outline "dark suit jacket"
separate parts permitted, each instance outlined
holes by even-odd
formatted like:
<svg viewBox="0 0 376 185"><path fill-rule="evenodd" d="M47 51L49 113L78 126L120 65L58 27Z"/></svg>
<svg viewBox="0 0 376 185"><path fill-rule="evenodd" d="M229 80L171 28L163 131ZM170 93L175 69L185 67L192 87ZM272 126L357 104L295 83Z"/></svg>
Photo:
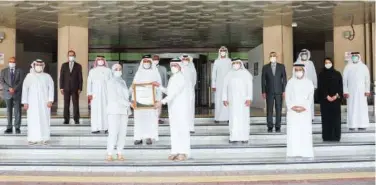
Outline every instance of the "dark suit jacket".
<svg viewBox="0 0 376 185"><path fill-rule="evenodd" d="M273 75L271 64L270 63L265 65L264 65L262 69L262 93L278 95L280 95L285 92L285 89L287 82L285 67L283 64L276 63L276 68L275 75Z"/></svg>
<svg viewBox="0 0 376 185"><path fill-rule="evenodd" d="M11 84L11 75L9 67L6 68L1 71L1 73L0 80L3 87L4 97L4 99L9 99L13 97L15 97L20 98L22 94L22 86L25 75L25 74L22 69L16 67L14 73L15 77L14 78L14 82L15 83ZM15 94L13 95L12 96L9 92L9 88L14 88L15 90Z"/></svg>
<svg viewBox="0 0 376 185"><path fill-rule="evenodd" d="M65 91L78 91L78 90L82 91L83 82L82 71L82 67L79 63L75 62L73 66L72 72L70 72L69 65L69 64L70 63L66 62L62 64L60 72L60 80L59 78L60 84L60 89L62 89Z"/></svg>

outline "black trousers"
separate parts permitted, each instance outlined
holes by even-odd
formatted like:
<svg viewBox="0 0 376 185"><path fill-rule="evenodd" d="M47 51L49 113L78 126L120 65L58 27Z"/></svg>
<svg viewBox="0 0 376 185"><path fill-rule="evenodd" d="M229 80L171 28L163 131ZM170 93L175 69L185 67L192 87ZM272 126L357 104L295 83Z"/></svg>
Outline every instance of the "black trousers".
<svg viewBox="0 0 376 185"><path fill-rule="evenodd" d="M282 95L279 95L267 94L266 100L267 114L267 127L269 128L273 128L273 109L275 105L276 115L276 121L275 126L276 128L280 128L281 126L282 106Z"/></svg>
<svg viewBox="0 0 376 185"><path fill-rule="evenodd" d="M21 97L13 97L9 99L7 99L5 100L7 108L7 118L8 122L7 129L12 129L13 127L12 121L13 113L13 108L14 110L15 122L14 126L16 129L20 129L21 123L21 116L22 112L21 107Z"/></svg>
<svg viewBox="0 0 376 185"><path fill-rule="evenodd" d="M70 101L72 96L73 110L73 117L75 122L78 123L79 121L80 116L79 109L79 95L78 90L76 91L68 91L64 90L64 121L65 123L69 123L70 117L70 112L69 107L70 109Z"/></svg>

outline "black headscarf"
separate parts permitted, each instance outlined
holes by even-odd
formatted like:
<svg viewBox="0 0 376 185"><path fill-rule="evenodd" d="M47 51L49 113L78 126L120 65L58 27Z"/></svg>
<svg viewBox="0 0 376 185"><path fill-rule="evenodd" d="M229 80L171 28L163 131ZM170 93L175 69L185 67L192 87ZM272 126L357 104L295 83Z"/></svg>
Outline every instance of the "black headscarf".
<svg viewBox="0 0 376 185"><path fill-rule="evenodd" d="M330 58L325 58L324 63L327 60L331 61L332 65L332 67L328 69L324 67L322 71L319 75L318 87L319 95L318 99L325 99L327 95L332 96L336 95L338 92L342 97L342 88L343 90L342 83L342 77L340 73L338 71L334 69L334 64L332 59Z"/></svg>

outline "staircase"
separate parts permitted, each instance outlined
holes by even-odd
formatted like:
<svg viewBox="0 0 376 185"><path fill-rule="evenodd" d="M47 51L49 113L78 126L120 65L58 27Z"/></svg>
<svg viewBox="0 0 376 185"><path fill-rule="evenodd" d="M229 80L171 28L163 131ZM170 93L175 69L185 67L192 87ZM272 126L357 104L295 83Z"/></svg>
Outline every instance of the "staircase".
<svg viewBox="0 0 376 185"><path fill-rule="evenodd" d="M52 118L51 125L51 140L48 146L39 145L29 146L26 139L27 127L23 126L21 130L22 134L5 135L0 132L0 165L2 170L49 171L74 171L111 172L124 171L128 172L145 171L219 171L250 170L285 170L292 169L297 170L354 168L375 167L375 122L365 131L348 131L344 122L342 126L342 138L340 143L332 142L323 142L321 138L321 128L320 117L316 117L313 124L313 136L315 156L314 161L290 161L285 159L286 149L286 132L285 120L283 120L282 133L266 133L265 117L252 117L250 140L249 144L228 144L228 124L214 124L212 118L195 118L196 133L191 135L192 153L192 159L182 162L174 162L167 160L170 149L170 138L168 121L159 127L160 139L152 145L133 146L133 118L129 121L127 133L125 153L126 161L117 161L109 162L105 161L107 138L105 134L91 134L89 119L82 119L80 125L62 125L62 118ZM0 118L0 126L5 128L6 119ZM21 122L26 123L25 117Z"/></svg>

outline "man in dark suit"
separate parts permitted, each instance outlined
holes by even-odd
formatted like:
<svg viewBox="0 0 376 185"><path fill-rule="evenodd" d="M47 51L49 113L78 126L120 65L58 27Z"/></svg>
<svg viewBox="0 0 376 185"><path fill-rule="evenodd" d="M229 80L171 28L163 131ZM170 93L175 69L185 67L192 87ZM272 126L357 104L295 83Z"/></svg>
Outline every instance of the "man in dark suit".
<svg viewBox="0 0 376 185"><path fill-rule="evenodd" d="M64 124L69 124L70 116L69 107L70 109L70 100L72 96L73 108L73 112L75 124L79 124L79 120L80 116L79 111L79 94L81 93L83 84L82 70L82 66L78 63L75 61L76 54L73 50L69 50L71 51L68 51L68 62L63 63L61 67L60 76L60 92L63 94L64 98Z"/></svg>
<svg viewBox="0 0 376 185"><path fill-rule="evenodd" d="M13 109L14 107L15 122L14 126L17 134L21 133L20 129L21 123L21 115L22 113L21 106L22 86L25 74L21 69L16 67L16 58L12 56L9 60L9 66L1 71L1 83L3 87L4 97L6 103L7 109L7 115L8 123L7 128L4 133L9 134L13 133L12 119Z"/></svg>
<svg viewBox="0 0 376 185"><path fill-rule="evenodd" d="M268 132L273 132L273 109L275 103L276 116L275 131L280 133L281 129L281 124L282 104L282 100L284 96L285 92L285 88L287 83L285 67L283 64L277 63L276 54L275 52L271 52L269 56L270 56L270 63L263 66L262 73L262 95L265 100L266 98L267 116L267 122Z"/></svg>

